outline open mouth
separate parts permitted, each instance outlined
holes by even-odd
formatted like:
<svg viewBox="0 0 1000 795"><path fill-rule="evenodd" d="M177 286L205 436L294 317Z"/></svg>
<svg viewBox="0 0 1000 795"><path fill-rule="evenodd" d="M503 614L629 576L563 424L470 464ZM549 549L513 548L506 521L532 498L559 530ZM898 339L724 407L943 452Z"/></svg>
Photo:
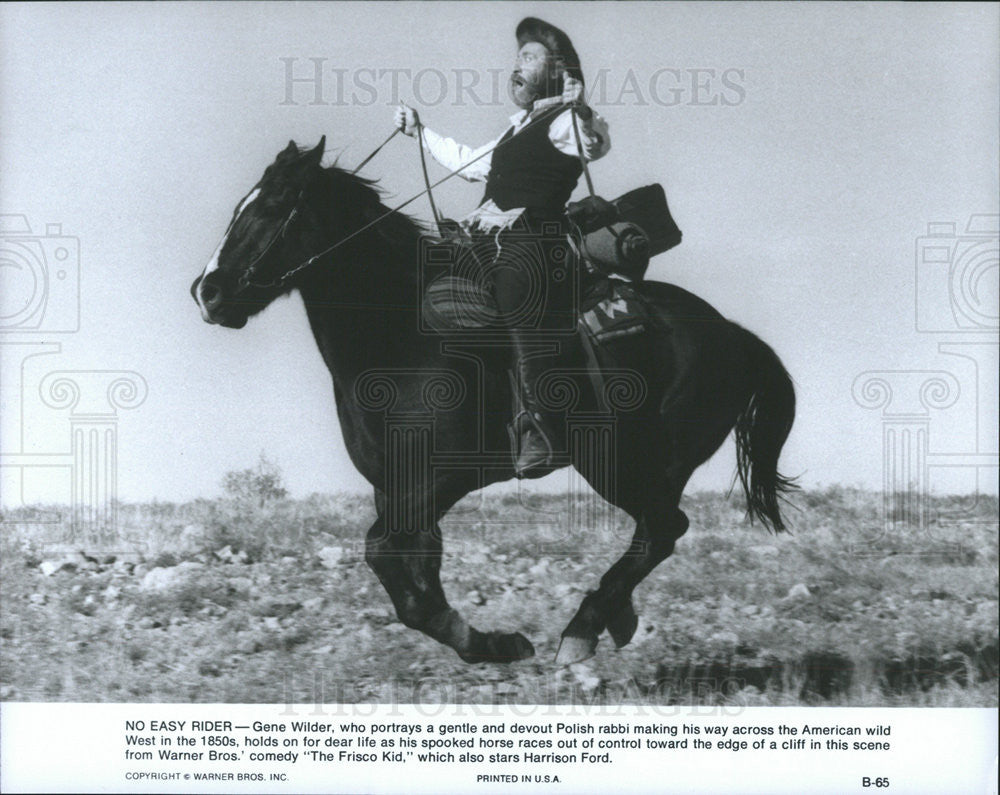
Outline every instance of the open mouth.
<svg viewBox="0 0 1000 795"><path fill-rule="evenodd" d="M524 87L526 85L526 81L517 73L513 73L510 78L510 81L515 87L520 88Z"/></svg>

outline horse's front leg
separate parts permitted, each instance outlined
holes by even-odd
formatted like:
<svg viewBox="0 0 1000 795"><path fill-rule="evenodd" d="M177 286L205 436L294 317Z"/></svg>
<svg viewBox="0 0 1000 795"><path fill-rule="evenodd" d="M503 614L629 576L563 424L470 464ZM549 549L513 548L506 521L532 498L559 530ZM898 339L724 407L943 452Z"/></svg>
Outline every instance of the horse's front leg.
<svg viewBox="0 0 1000 795"><path fill-rule="evenodd" d="M378 577L389 595L399 618L406 626L417 630L454 649L465 662L512 662L532 656L535 652L532 644L521 633L481 632L472 627L447 601L440 579L442 540L436 517L420 509L422 505L431 503L419 498L405 497L407 505L393 504L390 497L378 498L379 516L368 532L366 540L366 562ZM416 509L399 511L401 507Z"/></svg>
<svg viewBox="0 0 1000 795"><path fill-rule="evenodd" d="M632 591L655 567L673 552L676 540L686 531L688 524L687 516L676 507L655 499L638 517L633 539L629 548L602 577L599 588L584 598L577 612L564 630L556 659L557 664L566 665L586 659L593 655L602 631L606 628L618 648L622 647L632 639L638 622L632 603Z"/></svg>

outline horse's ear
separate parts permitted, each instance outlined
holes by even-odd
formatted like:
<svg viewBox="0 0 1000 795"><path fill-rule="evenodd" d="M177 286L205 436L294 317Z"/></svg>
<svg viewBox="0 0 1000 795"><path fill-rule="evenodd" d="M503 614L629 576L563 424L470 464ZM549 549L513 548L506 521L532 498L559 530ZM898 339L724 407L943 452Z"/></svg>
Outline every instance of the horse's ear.
<svg viewBox="0 0 1000 795"><path fill-rule="evenodd" d="M325 146L325 135L323 135L317 145L307 153L305 158L308 164L313 165L319 165L324 154Z"/></svg>
<svg viewBox="0 0 1000 795"><path fill-rule="evenodd" d="M277 160L279 162L287 162L296 159L299 153L299 150L294 140L290 140L287 147L278 155Z"/></svg>

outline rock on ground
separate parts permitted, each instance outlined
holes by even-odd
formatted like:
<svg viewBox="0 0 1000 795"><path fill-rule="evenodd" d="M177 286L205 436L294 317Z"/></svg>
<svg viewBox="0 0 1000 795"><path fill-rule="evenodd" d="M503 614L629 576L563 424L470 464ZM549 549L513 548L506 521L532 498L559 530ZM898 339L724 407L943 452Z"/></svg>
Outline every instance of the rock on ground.
<svg viewBox="0 0 1000 795"><path fill-rule="evenodd" d="M167 591L180 586L204 569L204 564L190 561L185 561L175 566L167 567L159 567L152 569L145 574L139 586L140 591L147 592L160 592Z"/></svg>

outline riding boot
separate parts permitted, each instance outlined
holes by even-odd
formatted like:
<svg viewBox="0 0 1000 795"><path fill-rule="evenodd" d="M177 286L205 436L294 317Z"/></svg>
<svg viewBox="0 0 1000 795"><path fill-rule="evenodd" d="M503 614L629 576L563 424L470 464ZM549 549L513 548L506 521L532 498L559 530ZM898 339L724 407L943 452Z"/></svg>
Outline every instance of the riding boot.
<svg viewBox="0 0 1000 795"><path fill-rule="evenodd" d="M536 389L538 376L550 366L552 357L543 355L531 356L527 351L527 346L520 330L511 329L511 337L514 344L515 365L511 373L513 404L512 422L508 428L510 436L516 476L520 478L541 476L554 469L554 435L538 402Z"/></svg>

